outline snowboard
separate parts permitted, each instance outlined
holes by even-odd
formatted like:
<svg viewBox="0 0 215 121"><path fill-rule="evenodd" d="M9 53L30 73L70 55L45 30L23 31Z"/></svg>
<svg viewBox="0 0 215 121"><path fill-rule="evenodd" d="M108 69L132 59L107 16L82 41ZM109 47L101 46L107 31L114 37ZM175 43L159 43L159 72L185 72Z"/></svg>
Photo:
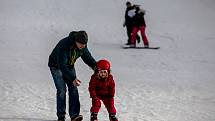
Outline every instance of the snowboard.
<svg viewBox="0 0 215 121"><path fill-rule="evenodd" d="M141 46L135 47L126 46L122 46L123 49L160 49L160 47L145 47Z"/></svg>
<svg viewBox="0 0 215 121"><path fill-rule="evenodd" d="M81 115L79 115L79 116L72 120L70 121L82 121L83 120L83 116Z"/></svg>

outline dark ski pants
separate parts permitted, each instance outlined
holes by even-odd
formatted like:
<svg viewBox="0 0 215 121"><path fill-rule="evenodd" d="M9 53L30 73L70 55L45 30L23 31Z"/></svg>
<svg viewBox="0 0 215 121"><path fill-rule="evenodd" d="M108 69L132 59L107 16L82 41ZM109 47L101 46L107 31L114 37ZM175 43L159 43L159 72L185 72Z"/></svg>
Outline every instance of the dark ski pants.
<svg viewBox="0 0 215 121"><path fill-rule="evenodd" d="M114 98L104 97L100 98L93 99L92 97L92 105L91 110L90 108L91 113L98 113L100 109L101 105L101 100L103 102L109 114L116 114L116 110L114 106Z"/></svg>
<svg viewBox="0 0 215 121"><path fill-rule="evenodd" d="M69 96L69 114L71 118L78 116L80 113L80 104L78 90L76 86L74 86L71 80L66 80L63 78L61 70L54 67L51 67L50 69L57 91L56 95L57 99L57 116L60 117L65 117L66 111L66 94L67 88L68 86ZM75 68L74 71L75 73Z"/></svg>
<svg viewBox="0 0 215 121"><path fill-rule="evenodd" d="M142 38L144 45L148 45L148 40L145 33L145 27L143 26L135 27L137 26L133 27L131 37L131 44L135 45L136 43L136 37L139 30L141 33Z"/></svg>

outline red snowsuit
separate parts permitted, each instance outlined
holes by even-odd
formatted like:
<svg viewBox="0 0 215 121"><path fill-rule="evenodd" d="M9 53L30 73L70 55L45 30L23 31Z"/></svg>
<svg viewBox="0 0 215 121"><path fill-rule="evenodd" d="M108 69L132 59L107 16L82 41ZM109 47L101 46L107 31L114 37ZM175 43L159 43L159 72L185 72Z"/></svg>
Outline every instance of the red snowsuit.
<svg viewBox="0 0 215 121"><path fill-rule="evenodd" d="M98 113L101 106L101 100L102 100L105 106L109 113L110 114L116 114L116 110L114 106L114 101L115 87L115 83L113 79L113 76L110 74L108 78L103 79L99 79L96 74L93 74L89 83L89 89L88 87L91 99L92 97L92 106L90 111L94 113Z"/></svg>
<svg viewBox="0 0 215 121"><path fill-rule="evenodd" d="M140 30L144 45L148 46L149 45L148 40L146 36L145 31L146 25L144 17L144 13L142 12L138 13L140 12L136 12L136 14L133 18L133 27L131 37L131 44L135 45L136 44L135 40L136 42L136 37L139 30Z"/></svg>

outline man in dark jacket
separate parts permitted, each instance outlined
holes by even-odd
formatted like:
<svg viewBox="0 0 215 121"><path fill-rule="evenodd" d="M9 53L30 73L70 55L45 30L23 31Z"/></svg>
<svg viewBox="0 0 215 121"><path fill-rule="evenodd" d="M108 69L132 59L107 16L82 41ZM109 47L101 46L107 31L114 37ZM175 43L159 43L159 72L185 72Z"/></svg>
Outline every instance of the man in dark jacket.
<svg viewBox="0 0 215 121"><path fill-rule="evenodd" d="M87 47L87 43L88 39L87 33L84 31L74 31L69 34L69 36L59 41L59 42L53 50L49 58L48 66L49 66L57 91L57 111L58 121L63 121L65 120L66 108L66 93L67 89L66 86L68 87L69 95L69 114L71 118L71 121L82 120L82 116L78 114L80 114L80 104L78 90L77 86L79 86L81 82L76 76L74 65L76 61L80 56L84 62L90 67L94 70L96 66L96 62L95 60L91 55Z"/></svg>
<svg viewBox="0 0 215 121"><path fill-rule="evenodd" d="M132 13L135 9L135 5L134 7L128 0L126 3L126 6L125 17L125 21L123 25L125 27L126 27L128 39L126 45L130 45L131 43L131 36L132 28L133 18L134 14L133 16ZM140 37L137 33L136 38L139 44L140 40Z"/></svg>

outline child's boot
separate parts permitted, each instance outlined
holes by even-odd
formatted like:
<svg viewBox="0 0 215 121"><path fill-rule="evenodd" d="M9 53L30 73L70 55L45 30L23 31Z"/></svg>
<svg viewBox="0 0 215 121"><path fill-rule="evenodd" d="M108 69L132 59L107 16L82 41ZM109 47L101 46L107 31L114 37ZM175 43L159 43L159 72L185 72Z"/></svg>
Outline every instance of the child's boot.
<svg viewBox="0 0 215 121"><path fill-rule="evenodd" d="M98 121L97 117L97 113L91 113L91 120L89 121Z"/></svg>
<svg viewBox="0 0 215 121"><path fill-rule="evenodd" d="M116 119L116 114L109 114L109 117L110 121L118 121L117 117Z"/></svg>

